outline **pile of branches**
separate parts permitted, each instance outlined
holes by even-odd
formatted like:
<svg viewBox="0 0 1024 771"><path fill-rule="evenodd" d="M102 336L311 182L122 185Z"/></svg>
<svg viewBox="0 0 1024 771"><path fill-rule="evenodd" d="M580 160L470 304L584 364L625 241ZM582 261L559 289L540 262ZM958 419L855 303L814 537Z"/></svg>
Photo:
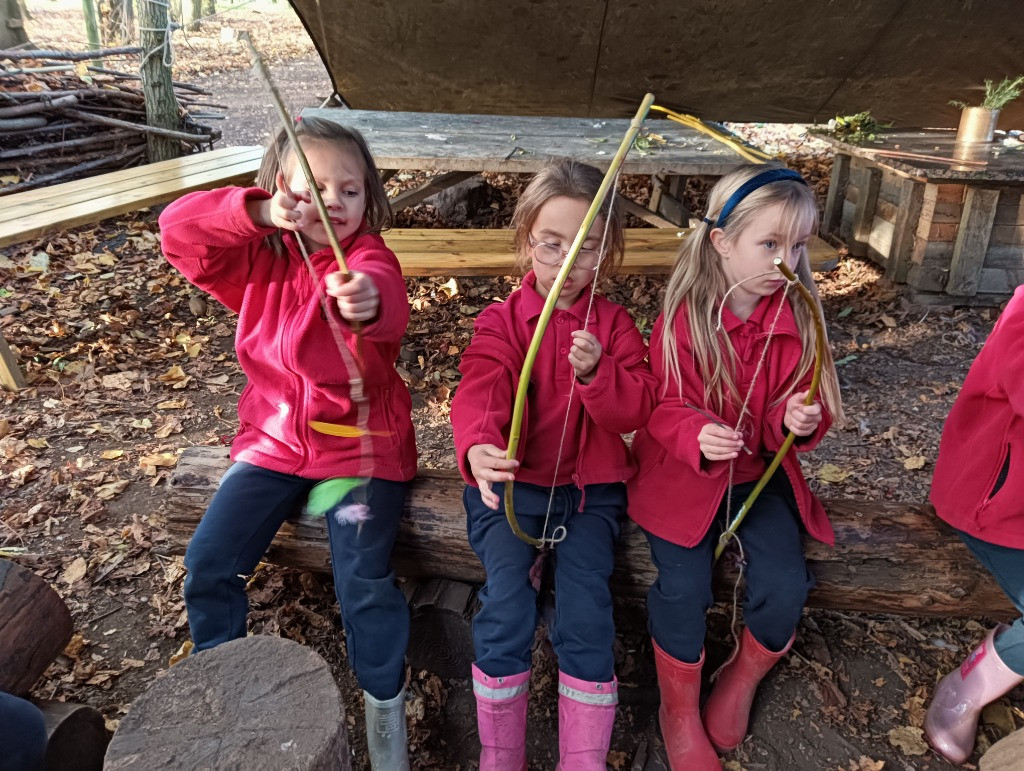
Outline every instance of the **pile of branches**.
<svg viewBox="0 0 1024 771"><path fill-rule="evenodd" d="M118 170L145 163L147 134L155 134L180 141L183 155L211 148L222 133L198 121L224 118L216 112L227 107L201 101L211 93L189 83L173 83L182 129L174 131L148 125L145 99L140 76L91 65L88 61L117 54L140 52L138 48L81 53L50 51L0 51L0 196L99 173Z"/></svg>

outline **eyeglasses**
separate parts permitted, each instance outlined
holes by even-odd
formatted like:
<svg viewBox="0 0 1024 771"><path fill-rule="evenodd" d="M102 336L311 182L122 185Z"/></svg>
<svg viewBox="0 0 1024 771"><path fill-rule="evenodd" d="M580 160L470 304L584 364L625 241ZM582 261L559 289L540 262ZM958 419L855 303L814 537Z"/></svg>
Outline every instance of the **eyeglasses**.
<svg viewBox="0 0 1024 771"><path fill-rule="evenodd" d="M533 257L540 263L550 266L561 266L568 255L568 249L562 249L559 245L536 240L532 235L528 233L528 242L533 251ZM602 254L601 250L597 249L581 248L578 252L576 259L573 264L575 268L592 272L598 269Z"/></svg>

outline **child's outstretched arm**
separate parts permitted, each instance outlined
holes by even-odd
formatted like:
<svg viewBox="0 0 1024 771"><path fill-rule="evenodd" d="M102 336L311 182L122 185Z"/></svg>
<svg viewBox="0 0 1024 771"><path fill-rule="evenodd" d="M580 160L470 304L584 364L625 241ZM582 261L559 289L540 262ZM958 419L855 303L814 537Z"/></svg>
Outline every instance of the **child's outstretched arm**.
<svg viewBox="0 0 1024 771"><path fill-rule="evenodd" d="M351 277L346 281L340 271L333 271L325 276L326 292L337 301L331 305L345 324L357 321L365 323L362 331L365 339L374 342L387 342L400 340L407 328L410 316L409 302L405 283L397 257L384 243L380 236L366 234L355 241L358 247L346 255Z"/></svg>
<svg viewBox="0 0 1024 771"><path fill-rule="evenodd" d="M259 188L228 187L215 190L190 193L170 204L159 216L162 249L167 259L193 284L214 296L231 310L239 311L246 285L263 238L274 231L274 227L255 222L249 212L250 202L267 202L271 197L269 193Z"/></svg>

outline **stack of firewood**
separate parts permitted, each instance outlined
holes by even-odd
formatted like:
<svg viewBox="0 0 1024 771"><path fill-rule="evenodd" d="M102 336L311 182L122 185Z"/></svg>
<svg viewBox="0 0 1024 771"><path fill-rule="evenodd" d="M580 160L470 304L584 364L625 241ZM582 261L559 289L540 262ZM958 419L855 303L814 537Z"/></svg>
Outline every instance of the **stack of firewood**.
<svg viewBox="0 0 1024 771"><path fill-rule="evenodd" d="M216 112L227 107L201 101L211 93L189 83L173 83L183 126L178 132L147 125L146 105L140 76L89 65L88 59L107 52L85 54L50 51L0 51L0 195L145 163L147 133L154 133L180 141L183 155L209 148L222 134L199 121L224 117Z"/></svg>

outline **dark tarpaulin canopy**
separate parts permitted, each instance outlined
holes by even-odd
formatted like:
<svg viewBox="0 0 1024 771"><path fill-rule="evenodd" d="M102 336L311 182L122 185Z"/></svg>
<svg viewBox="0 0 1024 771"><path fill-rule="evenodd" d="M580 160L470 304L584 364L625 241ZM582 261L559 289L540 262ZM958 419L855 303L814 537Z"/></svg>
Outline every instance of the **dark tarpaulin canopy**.
<svg viewBox="0 0 1024 771"><path fill-rule="evenodd" d="M959 111L948 104L950 98L978 104L983 82L1024 72L1024 4L1019 0L452 0L405 0L357 2L350 0L291 0L320 52L338 93L355 108L435 112L621 117L631 116L645 91L653 91L659 104L712 120L822 122L834 116L870 110L876 119L899 126L955 126ZM1024 127L1024 98L1004 109L1000 128Z"/></svg>

